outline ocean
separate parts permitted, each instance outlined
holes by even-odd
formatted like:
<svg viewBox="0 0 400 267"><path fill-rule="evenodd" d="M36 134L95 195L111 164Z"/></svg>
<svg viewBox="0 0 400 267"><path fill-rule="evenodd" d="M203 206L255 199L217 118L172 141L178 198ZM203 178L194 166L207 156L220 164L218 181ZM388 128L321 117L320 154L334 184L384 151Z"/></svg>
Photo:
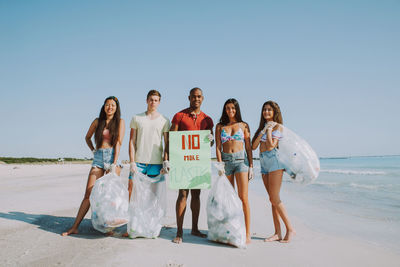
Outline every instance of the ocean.
<svg viewBox="0 0 400 267"><path fill-rule="evenodd" d="M400 249L400 156L379 156L375 157L320 158L321 170L319 176L313 183L306 185L299 184L291 181L285 173L281 191L281 199L285 205L290 216L298 217L308 226L317 231L326 232L340 236L348 236L389 248ZM259 162L257 159L254 163L255 179L250 184L250 188L259 194L267 197L265 189L261 179Z"/></svg>

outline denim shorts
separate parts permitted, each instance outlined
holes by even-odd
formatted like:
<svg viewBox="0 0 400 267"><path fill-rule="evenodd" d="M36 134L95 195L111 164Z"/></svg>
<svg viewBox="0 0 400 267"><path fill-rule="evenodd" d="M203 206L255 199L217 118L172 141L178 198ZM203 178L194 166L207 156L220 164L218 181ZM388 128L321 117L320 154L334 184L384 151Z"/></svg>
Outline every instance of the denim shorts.
<svg viewBox="0 0 400 267"><path fill-rule="evenodd" d="M265 151L261 153L260 152L260 157L261 173L263 174L267 174L274 171L279 170L285 169L282 163L280 162L279 157L279 151L275 148L270 151Z"/></svg>
<svg viewBox="0 0 400 267"><path fill-rule="evenodd" d="M163 166L162 164L150 164L136 163L136 165L138 169L138 171L146 175L150 178L154 178L158 176ZM130 172L129 175L129 179L133 179L134 176L132 172ZM162 176L160 180L157 182L161 182L165 180L164 176Z"/></svg>
<svg viewBox="0 0 400 267"><path fill-rule="evenodd" d="M249 165L247 157L244 151L244 150L241 151L233 153L227 153L221 152L222 156L222 160L225 164L225 174L227 175L231 175L237 173L244 172L248 172L248 167Z"/></svg>
<svg viewBox="0 0 400 267"><path fill-rule="evenodd" d="M114 161L114 148L103 148L105 149L100 149L96 150L94 154L94 158L92 163L92 167L97 167L106 170L110 169L111 165ZM117 162L117 166L121 166L121 164L119 160Z"/></svg>

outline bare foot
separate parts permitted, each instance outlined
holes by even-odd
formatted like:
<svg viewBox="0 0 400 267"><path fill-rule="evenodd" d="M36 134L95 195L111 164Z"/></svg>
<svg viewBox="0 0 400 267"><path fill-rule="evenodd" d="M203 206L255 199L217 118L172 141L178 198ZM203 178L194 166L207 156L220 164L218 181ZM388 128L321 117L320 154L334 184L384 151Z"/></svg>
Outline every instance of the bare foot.
<svg viewBox="0 0 400 267"><path fill-rule="evenodd" d="M174 243L178 244L182 243L183 240L181 236L177 236L171 241Z"/></svg>
<svg viewBox="0 0 400 267"><path fill-rule="evenodd" d="M283 240L280 240L281 243L288 243L290 242L292 238L296 233L293 229L292 231L287 231L287 232Z"/></svg>
<svg viewBox="0 0 400 267"><path fill-rule="evenodd" d="M269 242L278 241L282 240L282 238L280 234L275 234L271 236L265 239L264 238L264 242Z"/></svg>
<svg viewBox="0 0 400 267"><path fill-rule="evenodd" d="M78 229L74 228L69 229L67 232L65 232L61 233L61 236L66 236L74 234L78 234Z"/></svg>
<svg viewBox="0 0 400 267"><path fill-rule="evenodd" d="M110 231L104 234L107 236L114 236L114 232L112 231Z"/></svg>
<svg viewBox="0 0 400 267"><path fill-rule="evenodd" d="M198 230L196 231L192 230L191 233L191 235L197 236L203 238L207 237L207 235L203 233L202 233Z"/></svg>
<svg viewBox="0 0 400 267"><path fill-rule="evenodd" d="M250 244L251 242L251 237L246 237L246 244Z"/></svg>

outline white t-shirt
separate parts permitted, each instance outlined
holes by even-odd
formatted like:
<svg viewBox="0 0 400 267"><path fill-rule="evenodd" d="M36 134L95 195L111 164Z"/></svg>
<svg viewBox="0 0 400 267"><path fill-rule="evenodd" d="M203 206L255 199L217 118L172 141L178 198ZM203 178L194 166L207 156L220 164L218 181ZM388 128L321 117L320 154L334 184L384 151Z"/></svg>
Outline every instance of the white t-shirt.
<svg viewBox="0 0 400 267"><path fill-rule="evenodd" d="M152 120L147 117L145 112L133 116L130 124L130 128L136 129L136 146L135 161L139 163L150 164L162 164L162 158L163 148L162 139L163 133L168 132L170 128L170 120L161 114L156 118Z"/></svg>

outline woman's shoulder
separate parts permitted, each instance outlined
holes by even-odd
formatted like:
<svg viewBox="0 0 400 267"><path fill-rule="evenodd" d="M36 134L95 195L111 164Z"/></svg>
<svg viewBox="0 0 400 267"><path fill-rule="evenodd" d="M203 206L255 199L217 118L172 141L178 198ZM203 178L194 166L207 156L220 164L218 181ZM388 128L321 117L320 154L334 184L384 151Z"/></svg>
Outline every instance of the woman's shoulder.
<svg viewBox="0 0 400 267"><path fill-rule="evenodd" d="M275 131L282 132L283 130L283 125L282 125L278 123L273 129L273 131Z"/></svg>
<svg viewBox="0 0 400 267"><path fill-rule="evenodd" d="M216 124L216 130L219 130L223 127L225 126L223 124L219 122L219 123Z"/></svg>
<svg viewBox="0 0 400 267"><path fill-rule="evenodd" d="M239 125L240 128L242 128L242 130L249 129L249 125L245 122L240 122Z"/></svg>

